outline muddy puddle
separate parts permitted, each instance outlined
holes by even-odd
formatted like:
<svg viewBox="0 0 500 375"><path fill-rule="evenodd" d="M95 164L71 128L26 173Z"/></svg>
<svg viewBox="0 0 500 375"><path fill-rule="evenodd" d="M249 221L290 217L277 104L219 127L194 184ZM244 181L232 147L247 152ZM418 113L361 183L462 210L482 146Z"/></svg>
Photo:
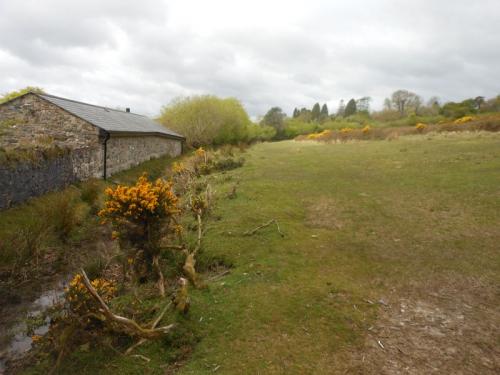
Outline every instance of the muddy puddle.
<svg viewBox="0 0 500 375"><path fill-rule="evenodd" d="M33 341L31 336L35 335L42 336L49 330L50 319L47 317L42 321L37 322L36 327L28 333L29 328L27 322L41 316L46 311L60 301L64 293L64 289L69 282L69 278L65 278L52 286L52 288L40 294L34 301L18 305L15 312L1 318L11 320L2 322L4 328L0 330L0 335L4 337L0 341L0 375L6 374L6 369L10 361L17 360L21 358L31 349Z"/></svg>

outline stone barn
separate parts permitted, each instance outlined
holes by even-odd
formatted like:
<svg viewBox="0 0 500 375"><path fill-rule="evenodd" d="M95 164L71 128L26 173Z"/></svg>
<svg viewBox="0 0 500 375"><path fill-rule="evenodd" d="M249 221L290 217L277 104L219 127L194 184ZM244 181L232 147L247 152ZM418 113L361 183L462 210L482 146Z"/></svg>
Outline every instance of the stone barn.
<svg viewBox="0 0 500 375"><path fill-rule="evenodd" d="M30 92L0 105L0 157L21 150L33 149L38 150L50 149L65 150L59 157L29 164L5 165L4 160L0 158L0 208L5 206L8 199L12 203L58 188L72 182L92 178L106 178L119 171L127 169L144 161L165 155L177 156L182 153L184 137L168 129L145 116L130 112L128 108L124 111L80 102L51 95ZM27 191L20 193L18 189Z"/></svg>

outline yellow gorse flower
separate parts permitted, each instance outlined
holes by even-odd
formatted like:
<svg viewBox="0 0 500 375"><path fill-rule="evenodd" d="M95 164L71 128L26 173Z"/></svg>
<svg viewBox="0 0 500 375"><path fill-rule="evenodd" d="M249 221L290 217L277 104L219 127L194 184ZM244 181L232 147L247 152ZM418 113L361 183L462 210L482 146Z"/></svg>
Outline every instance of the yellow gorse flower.
<svg viewBox="0 0 500 375"><path fill-rule="evenodd" d="M417 123L415 126L416 130L421 131L422 131L427 128L427 125L423 123Z"/></svg>
<svg viewBox="0 0 500 375"><path fill-rule="evenodd" d="M454 124L462 124L474 120L474 117L472 116L464 116L460 118L459 118L454 121Z"/></svg>
<svg viewBox="0 0 500 375"><path fill-rule="evenodd" d="M109 188L104 191L107 197L104 208L99 212L99 216L103 219L118 219L123 218L135 222L143 222L152 217L165 217L173 215L179 212L177 205L178 199L172 190L172 183L159 178L154 182L150 182L144 174L138 180L136 184L132 186L127 186L119 185L115 188Z"/></svg>
<svg viewBox="0 0 500 375"><path fill-rule="evenodd" d="M328 129L326 129L321 132L317 133L312 133L307 136L308 139L312 139L313 140L325 138L329 137L331 135L332 131Z"/></svg>
<svg viewBox="0 0 500 375"><path fill-rule="evenodd" d="M80 274L76 274L70 282L65 291L65 297L71 311L80 315L84 315L95 310L98 308L95 302L87 290L83 282L83 276ZM98 278L91 281L91 284L105 302L109 302L115 295L117 290L115 284L111 281L102 278Z"/></svg>
<svg viewBox="0 0 500 375"><path fill-rule="evenodd" d="M183 163L181 162L174 162L172 165L172 172L175 174L179 174L183 173L186 169Z"/></svg>
<svg viewBox="0 0 500 375"><path fill-rule="evenodd" d="M199 147L195 152L196 156L203 157L205 157L206 153L206 151L201 147Z"/></svg>

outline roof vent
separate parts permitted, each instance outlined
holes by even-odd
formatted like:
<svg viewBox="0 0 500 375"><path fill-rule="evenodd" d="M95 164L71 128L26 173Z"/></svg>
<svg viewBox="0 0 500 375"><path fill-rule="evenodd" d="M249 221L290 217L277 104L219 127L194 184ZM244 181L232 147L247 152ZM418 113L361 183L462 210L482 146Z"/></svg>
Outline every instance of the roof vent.
<svg viewBox="0 0 500 375"><path fill-rule="evenodd" d="M127 107L126 110L127 113L130 113L130 108Z"/></svg>

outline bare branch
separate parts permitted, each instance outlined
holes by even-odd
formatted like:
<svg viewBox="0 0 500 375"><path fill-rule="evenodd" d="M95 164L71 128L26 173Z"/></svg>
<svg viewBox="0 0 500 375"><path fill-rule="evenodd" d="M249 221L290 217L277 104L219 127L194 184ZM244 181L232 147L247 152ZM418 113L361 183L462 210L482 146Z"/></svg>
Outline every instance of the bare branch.
<svg viewBox="0 0 500 375"><path fill-rule="evenodd" d="M156 339L164 336L175 326L172 324L158 328L143 328L135 321L131 319L114 314L94 288L90 282L87 275L83 269L81 269L84 285L93 298L99 303L101 311L109 323L114 323L122 327L126 331L133 335L143 338L150 339Z"/></svg>
<svg viewBox="0 0 500 375"><path fill-rule="evenodd" d="M267 222L257 227L252 230L249 230L243 233L244 236L250 236L254 234L260 230L273 224L276 224L277 229L282 238L284 235L281 231L278 223L276 219L272 219Z"/></svg>

